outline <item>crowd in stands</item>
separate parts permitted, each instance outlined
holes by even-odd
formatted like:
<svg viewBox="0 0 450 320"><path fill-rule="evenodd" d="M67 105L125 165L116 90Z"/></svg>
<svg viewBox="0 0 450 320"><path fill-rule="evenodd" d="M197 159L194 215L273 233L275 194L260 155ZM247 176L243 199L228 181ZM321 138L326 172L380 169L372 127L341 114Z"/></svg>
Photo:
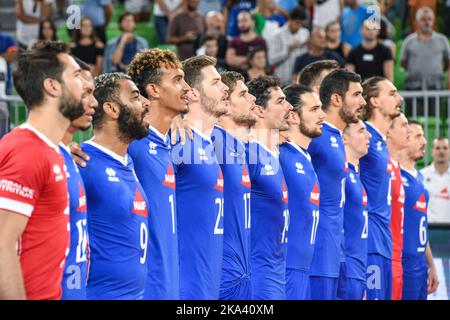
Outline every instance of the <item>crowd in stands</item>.
<svg viewBox="0 0 450 320"><path fill-rule="evenodd" d="M404 87L408 90L434 90L445 89L445 73L449 67L450 50L447 37L450 29L446 18L441 28L446 34L437 32L436 14L439 3L435 0L171 0L17 0L16 10L17 22L15 38L0 32L0 55L9 63L14 61L16 52L27 48L39 39L57 39L56 18L64 24L67 18L66 9L69 5L79 5L81 18L78 28L67 30L70 35L72 54L90 65L94 75L114 71L124 71L136 53L149 46L148 41L135 33L136 24L153 19L158 45L173 45L181 61L195 55L204 54L217 57L219 69L240 71L248 81L264 74L276 74L285 85L294 81L303 67L312 62L325 59L335 60L342 66L359 73L363 80L377 74L394 81L394 64L397 54L397 47L393 37L396 31L404 40L399 57L402 66L407 73ZM118 19L120 34L115 37L108 37L108 27L120 1L125 9ZM394 30L395 19L401 19L402 30ZM445 3L443 18L449 16L450 6ZM11 93L12 85L9 77L6 92ZM409 29L409 35L403 31Z"/></svg>

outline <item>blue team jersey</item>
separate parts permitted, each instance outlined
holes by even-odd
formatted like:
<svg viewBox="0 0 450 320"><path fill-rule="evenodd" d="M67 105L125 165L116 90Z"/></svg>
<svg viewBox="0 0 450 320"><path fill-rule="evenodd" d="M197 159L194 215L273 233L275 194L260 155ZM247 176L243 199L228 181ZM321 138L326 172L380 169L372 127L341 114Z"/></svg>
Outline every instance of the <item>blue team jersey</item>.
<svg viewBox="0 0 450 320"><path fill-rule="evenodd" d="M343 256L343 210L345 202L345 183L346 175L348 170L343 142L340 130L328 123L324 121L322 135L313 139L309 146L308 151L311 156L313 165L319 181L319 186L321 190L319 210L320 212L320 221L317 232L314 254L311 269L311 275L316 276L338 278L339 276L341 256Z"/></svg>
<svg viewBox="0 0 450 320"><path fill-rule="evenodd" d="M176 178L176 191L180 269L180 299L218 299L220 286L223 254L223 212L224 208L223 189L223 178L221 169L217 161L212 141L202 133L193 128L193 140L189 140L182 146L180 142L172 149L172 156Z"/></svg>
<svg viewBox="0 0 450 320"><path fill-rule="evenodd" d="M368 254L380 254L389 260L392 256L392 239L390 227L391 213L391 180L392 166L389 161L389 154L385 138L381 134L377 129L373 127L370 123L366 122L366 127L371 136L369 149L367 155L360 159L360 176L368 197L369 228L370 232L368 238Z"/></svg>
<svg viewBox="0 0 450 320"><path fill-rule="evenodd" d="M319 196L320 192L318 183L318 179L311 161L310 155L303 149L296 144L288 141L280 146L280 161L290 197L288 206L290 215L289 232L289 240L287 246L287 253L286 268L296 270L309 271L314 253L314 248L317 228L319 224Z"/></svg>
<svg viewBox="0 0 450 320"><path fill-rule="evenodd" d="M360 179L358 172L353 164L348 163L349 170L347 176L345 189L346 199L344 209L344 244L346 277L365 281L366 277L367 254L368 223L367 200L367 195Z"/></svg>
<svg viewBox="0 0 450 320"><path fill-rule="evenodd" d="M226 290L234 286L250 276L250 197L251 185L245 157L245 148L243 144L228 133L222 128L216 126L213 131L212 139L217 159L222 171L224 180L224 222L223 257L221 290Z"/></svg>
<svg viewBox="0 0 450 320"><path fill-rule="evenodd" d="M147 265L148 269L146 285L144 293L144 299L156 300L161 299L179 299L179 275L178 252L178 241L176 221L175 178L171 157L171 148L168 138L150 126L150 134L145 138L132 142L128 149L128 154L132 157L136 173L148 198L149 216L148 222L149 234Z"/></svg>
<svg viewBox="0 0 450 320"><path fill-rule="evenodd" d="M142 299L144 291L147 272L147 255L149 234L147 225L148 217L147 199L144 191L135 175L131 159L126 156L124 161L121 157L91 141L82 144L83 151L90 155L90 160L86 168L79 168L85 184L88 207L88 232L90 248L90 265L87 288L87 299Z"/></svg>
<svg viewBox="0 0 450 320"><path fill-rule="evenodd" d="M289 221L288 198L287 189L278 156L259 143L253 142L246 145L246 154L251 182L251 199L250 203L252 219L251 246L252 294L254 299L262 299L266 300L277 299L285 299L285 285L286 259Z"/></svg>
<svg viewBox="0 0 450 320"><path fill-rule="evenodd" d="M403 258L413 258L425 261L425 251L428 239L427 232L428 225L427 218L427 207L429 199L429 194L423 183L424 179L420 172L410 172L402 168L401 170L402 180L405 192L404 215L403 236L404 240L403 249Z"/></svg>
<svg viewBox="0 0 450 320"><path fill-rule="evenodd" d="M66 173L68 186L70 206L70 246L69 253L66 259L62 282L62 300L86 300L87 262L87 210L84 184L77 167L71 156L70 151L61 143L59 148L64 158L64 168Z"/></svg>

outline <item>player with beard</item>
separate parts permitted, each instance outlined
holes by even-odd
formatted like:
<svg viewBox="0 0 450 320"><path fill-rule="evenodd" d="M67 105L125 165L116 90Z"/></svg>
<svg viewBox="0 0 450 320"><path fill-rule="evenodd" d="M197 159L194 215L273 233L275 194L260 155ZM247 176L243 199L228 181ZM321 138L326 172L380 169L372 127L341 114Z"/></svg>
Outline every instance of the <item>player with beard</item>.
<svg viewBox="0 0 450 320"><path fill-rule="evenodd" d="M255 97L248 93L248 89L244 83L244 77L236 72L225 72L220 75L222 80L229 88L229 113L220 117L218 123L213 130L212 139L217 159L222 171L224 180L224 216L223 220L224 234L222 274L219 299L226 300L251 300L250 261L250 181L245 156L245 148L243 142L248 131L255 124L257 119L253 111L255 107Z"/></svg>
<svg viewBox="0 0 450 320"><path fill-rule="evenodd" d="M278 148L280 131L285 131L289 129L287 119L293 107L286 99L284 94L280 87L280 78L265 76L251 80L247 85L250 93L255 96L257 106L253 112L259 117L255 125L256 140L246 144L246 156L251 184L250 206L252 230L251 235L251 268L252 298L259 300L280 300L285 299L285 287L286 259L289 221L288 194L284 176L280 165Z"/></svg>
<svg viewBox="0 0 450 320"><path fill-rule="evenodd" d="M351 123L346 126L343 132L343 138L348 165L348 169L345 188L344 223L344 247L345 261L341 262L341 267L338 288L338 298L342 300L362 300L363 298L366 285L367 250L368 226L367 199L366 191L362 185L359 175L359 159L368 152L370 136L363 122L360 120L356 123Z"/></svg>
<svg viewBox="0 0 450 320"><path fill-rule="evenodd" d="M89 166L79 168L86 188L86 200L88 204L88 230L90 253L90 266L86 292L88 299L142 299L147 275L147 247L149 236L147 225L148 217L147 199L144 191L134 172L133 163L127 155L127 147L133 140L145 138L149 132L145 117L148 111L138 89L128 76L122 73L107 73L96 77L94 95L99 105L93 116L94 137L81 145L90 158Z"/></svg>
<svg viewBox="0 0 450 320"><path fill-rule="evenodd" d="M300 85L291 85L283 89L286 99L294 108L289 117L289 130L287 134L288 141L280 146L280 161L290 195L289 206L290 221L289 226L289 240L287 245L286 276L286 299L293 300L310 300L309 274L313 256L317 227L319 223L319 200L320 191L317 176L312 165L311 158L307 151L309 145L312 139L322 135L322 124L326 114L323 112L318 94L313 89Z"/></svg>
<svg viewBox="0 0 450 320"><path fill-rule="evenodd" d="M221 169L217 161L211 137L212 131L220 116L226 114L228 110L228 88L221 80L220 75L214 67L216 62L215 58L204 56L196 56L185 60L182 64L186 81L193 89L188 93L189 107L189 112L185 118L193 132L193 140L188 139L184 145L180 141L172 148L172 158L175 169L178 234L180 270L180 299L218 299L220 286L223 252L223 211L224 207L223 192L223 178Z"/></svg>
<svg viewBox="0 0 450 320"><path fill-rule="evenodd" d="M81 75L87 83L87 90L82 99L85 112L82 116L72 121L63 138L59 146L60 151L64 158L64 167L67 178L68 189L69 193L70 217L70 246L69 253L66 260L62 282L62 300L86 300L86 285L88 264L87 261L87 208L84 184L80 174L76 165L72 158L69 145L72 141L74 133L79 130L84 131L88 130L91 125L93 115L98 104L93 94L94 88L94 84L92 75L90 71L90 66L77 58L74 59L82 69Z"/></svg>
<svg viewBox="0 0 450 320"><path fill-rule="evenodd" d="M405 195L401 177L400 166L398 161L400 153L408 146L411 134L407 118L402 112L398 117L394 118L387 134L387 142L390 155L390 162L392 171L391 182L391 192L392 196L390 228L392 236L392 300L401 300L402 296L402 281L403 277L402 264L403 234L404 212L404 207Z"/></svg>
<svg viewBox="0 0 450 320"><path fill-rule="evenodd" d="M427 189L425 188L424 181L422 174L414 168L417 161L423 158L427 141L422 128L418 122L410 121L411 138L407 147L399 153L399 160L401 167L401 173L403 184L405 191L404 216L404 243L402 255L403 277L402 300L427 300L427 294L435 292L439 284L435 267L428 239L428 230L427 211L429 196Z"/></svg>
<svg viewBox="0 0 450 320"><path fill-rule="evenodd" d="M396 88L390 81L382 77L372 77L363 82L363 94L367 104L363 115L367 129L372 136L368 154L360 159L360 172L361 180L366 190L368 198L369 229L368 242L367 281L367 300L390 300L392 295L392 238L390 229L391 213L391 181L392 167L389 162L389 154L386 140L386 136L394 118L400 115L403 100Z"/></svg>
<svg viewBox="0 0 450 320"><path fill-rule="evenodd" d="M66 251L69 245L68 222L68 190L63 167L64 163L58 147L71 121L81 116L84 112L82 97L86 90L86 82L82 79L80 67L68 53L69 49L67 45L61 42L37 42L32 49L24 52L18 57L17 66L14 72L14 83L17 91L25 103L29 112L26 123L4 136L0 143L0 299L59 299L62 293L61 282Z"/></svg>
<svg viewBox="0 0 450 320"><path fill-rule="evenodd" d="M342 132L348 123L356 123L366 102L362 96L362 89L359 75L348 71L339 69L332 72L322 81L320 89L320 97L326 116L322 131L322 135L312 140L309 146L308 150L322 190L327 190L321 193L319 209L320 213L320 222L318 226L315 245L315 249L310 272L311 298L315 300L331 300L336 299L341 257L344 260L343 240L343 227L345 196L345 182L348 169L342 137Z"/></svg>
<svg viewBox="0 0 450 320"><path fill-rule="evenodd" d="M128 73L138 87L142 95L149 99L151 111L148 117L150 125L150 134L143 139L132 142L128 149L128 153L134 162L136 173L146 193L149 203L149 212L148 271L144 299L179 299L179 278L177 220L176 212L175 189L176 185L171 156L170 142L167 134L175 117L188 111L187 92L191 89L184 79L184 73L180 62L174 53L168 50L150 49L137 54L130 64Z"/></svg>

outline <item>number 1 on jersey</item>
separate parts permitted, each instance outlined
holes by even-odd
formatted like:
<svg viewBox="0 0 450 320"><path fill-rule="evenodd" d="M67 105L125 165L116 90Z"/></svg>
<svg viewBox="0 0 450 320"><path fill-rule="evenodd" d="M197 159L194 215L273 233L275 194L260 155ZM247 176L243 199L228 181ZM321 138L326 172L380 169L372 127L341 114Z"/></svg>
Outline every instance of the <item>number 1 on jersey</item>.
<svg viewBox="0 0 450 320"><path fill-rule="evenodd" d="M244 217L245 219L244 224L244 228L246 229L250 229L251 218L250 199L250 193L245 193L243 197L244 202L244 206L245 212L244 211L245 216Z"/></svg>

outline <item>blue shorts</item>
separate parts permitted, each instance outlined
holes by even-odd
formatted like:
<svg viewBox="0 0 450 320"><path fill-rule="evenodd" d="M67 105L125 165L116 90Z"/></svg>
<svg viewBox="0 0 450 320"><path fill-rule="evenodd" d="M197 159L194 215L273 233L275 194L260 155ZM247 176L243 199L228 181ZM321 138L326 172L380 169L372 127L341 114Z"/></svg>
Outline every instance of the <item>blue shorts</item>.
<svg viewBox="0 0 450 320"><path fill-rule="evenodd" d="M378 254L368 254L366 278L366 286L367 300L392 300L392 260L384 257Z"/></svg>
<svg viewBox="0 0 450 320"><path fill-rule="evenodd" d="M311 300L310 283L310 279L309 272L291 269L286 269L286 300Z"/></svg>
<svg viewBox="0 0 450 320"><path fill-rule="evenodd" d="M362 300L364 295L366 284L364 280L353 278L347 277L347 272L345 262L341 263L340 275L338 283L337 295L338 299L343 300Z"/></svg>
<svg viewBox="0 0 450 320"><path fill-rule="evenodd" d="M403 258L403 281L402 296L402 300L427 300L428 290L428 269L424 258L419 259Z"/></svg>
<svg viewBox="0 0 450 320"><path fill-rule="evenodd" d="M337 300L337 290L338 278L325 277L317 276L310 276L310 282L311 300Z"/></svg>
<svg viewBox="0 0 450 320"><path fill-rule="evenodd" d="M251 282L249 277L245 278L247 279L244 279L235 285L226 289L221 288L220 291L219 296L219 300L249 300L252 298L251 291Z"/></svg>

